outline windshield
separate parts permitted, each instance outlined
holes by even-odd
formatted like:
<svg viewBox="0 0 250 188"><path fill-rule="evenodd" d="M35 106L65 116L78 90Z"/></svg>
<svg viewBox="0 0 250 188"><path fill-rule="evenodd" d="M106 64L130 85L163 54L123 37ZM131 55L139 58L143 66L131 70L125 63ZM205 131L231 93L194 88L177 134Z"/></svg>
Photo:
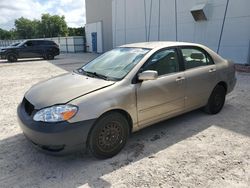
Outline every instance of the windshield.
<svg viewBox="0 0 250 188"><path fill-rule="evenodd" d="M21 42L17 45L19 47L23 45L23 44L27 42L26 40Z"/></svg>
<svg viewBox="0 0 250 188"><path fill-rule="evenodd" d="M9 46L17 46L21 43L18 42L16 43L14 43Z"/></svg>
<svg viewBox="0 0 250 188"><path fill-rule="evenodd" d="M125 77L140 60L144 57L147 52L149 52L149 49L139 48L128 48L124 47L122 48L117 48L107 52L93 60L87 64L82 67L81 70L84 73L91 73L95 75L98 75L111 80L120 80Z"/></svg>

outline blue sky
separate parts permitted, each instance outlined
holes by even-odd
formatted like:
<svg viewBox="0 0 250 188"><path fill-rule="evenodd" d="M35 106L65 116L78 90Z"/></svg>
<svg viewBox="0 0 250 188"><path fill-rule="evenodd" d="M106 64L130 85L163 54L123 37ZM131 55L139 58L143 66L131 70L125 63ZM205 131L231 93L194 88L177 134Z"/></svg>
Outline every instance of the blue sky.
<svg viewBox="0 0 250 188"><path fill-rule="evenodd" d="M77 27L84 26L86 21L85 14L85 0L0 0L0 28L9 30L14 27L14 20L20 17L23 17L31 19L40 19L42 13L47 13L60 15L64 15L67 23L69 27Z"/></svg>

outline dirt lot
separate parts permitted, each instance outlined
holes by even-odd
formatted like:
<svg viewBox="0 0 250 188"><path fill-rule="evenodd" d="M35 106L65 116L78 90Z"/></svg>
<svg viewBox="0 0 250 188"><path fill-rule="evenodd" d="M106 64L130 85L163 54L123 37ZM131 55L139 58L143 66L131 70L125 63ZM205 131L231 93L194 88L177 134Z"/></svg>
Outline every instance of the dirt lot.
<svg viewBox="0 0 250 188"><path fill-rule="evenodd" d="M49 62L38 60L10 64L0 60L0 159L0 187L117 187L224 187L250 187L250 74L237 74L238 82L235 90L228 96L224 109L220 114L213 116L208 115L198 110L152 126L132 135L125 149L118 155L111 159L105 160L99 160L80 153L62 157L49 156L36 150L24 137L18 125L16 115L16 109L26 90L39 81L46 79L65 72L79 66L94 56L90 54L61 55L56 60Z"/></svg>

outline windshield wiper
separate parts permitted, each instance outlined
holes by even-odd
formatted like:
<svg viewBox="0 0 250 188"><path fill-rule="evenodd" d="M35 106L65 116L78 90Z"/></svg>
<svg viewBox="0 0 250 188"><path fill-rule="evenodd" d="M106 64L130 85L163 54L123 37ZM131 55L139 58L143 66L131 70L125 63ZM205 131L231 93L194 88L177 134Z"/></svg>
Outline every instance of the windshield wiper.
<svg viewBox="0 0 250 188"><path fill-rule="evenodd" d="M91 77L95 77L100 78L106 80L110 80L110 78L104 75L94 72L86 71L82 69L79 69L78 72Z"/></svg>
<svg viewBox="0 0 250 188"><path fill-rule="evenodd" d="M84 69L80 68L76 70L78 74L79 73L90 77L100 78L108 81L119 81L120 79L112 77L111 77L104 75L101 74L96 72L86 71Z"/></svg>
<svg viewBox="0 0 250 188"><path fill-rule="evenodd" d="M104 75L94 72L92 73L97 77L105 80L109 80L110 78Z"/></svg>

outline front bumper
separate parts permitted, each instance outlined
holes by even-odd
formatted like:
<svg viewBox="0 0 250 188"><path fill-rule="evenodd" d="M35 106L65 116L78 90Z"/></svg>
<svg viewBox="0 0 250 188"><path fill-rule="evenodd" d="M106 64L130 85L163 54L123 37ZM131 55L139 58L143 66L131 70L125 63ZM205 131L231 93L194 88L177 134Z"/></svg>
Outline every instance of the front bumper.
<svg viewBox="0 0 250 188"><path fill-rule="evenodd" d="M0 59L6 59L6 56L4 52L0 52Z"/></svg>
<svg viewBox="0 0 250 188"><path fill-rule="evenodd" d="M88 120L74 123L64 122L53 123L37 122L33 120L32 115L28 115L25 110L23 102L18 107L17 111L19 124L25 136L38 148L48 153L55 154L64 154L73 152L79 150L86 150L86 145L88 134L95 121L95 119Z"/></svg>

